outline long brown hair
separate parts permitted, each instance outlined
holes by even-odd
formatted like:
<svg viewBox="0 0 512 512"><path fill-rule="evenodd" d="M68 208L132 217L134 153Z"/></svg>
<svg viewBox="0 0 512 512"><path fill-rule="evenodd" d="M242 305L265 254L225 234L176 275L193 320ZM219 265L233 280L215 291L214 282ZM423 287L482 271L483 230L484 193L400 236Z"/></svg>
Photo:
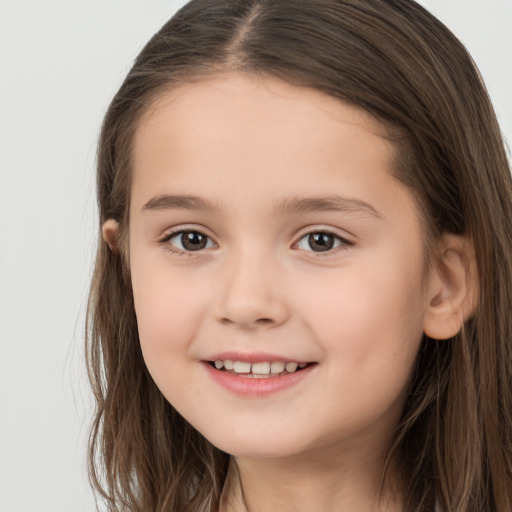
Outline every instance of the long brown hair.
<svg viewBox="0 0 512 512"><path fill-rule="evenodd" d="M512 180L500 131L484 85L467 51L445 26L412 0L191 0L150 41L140 54L107 111L99 143L97 189L101 224L111 218L120 222L120 248L124 247L128 236L131 150L133 136L142 114L161 92L188 81L227 70L275 76L296 85L310 87L364 109L389 127L399 152L395 167L396 177L411 189L422 209L430 241L444 233L465 234L474 244L478 270L478 308L459 335L449 341L423 340L406 406L389 455L400 459L406 484L407 511L431 511L437 501L445 512L510 512L512 505ZM126 251L112 251L100 237L88 311L87 352L89 375L98 405L90 439L90 477L111 511L147 512L216 510L227 469L228 456L210 444L178 414L157 389L144 364L139 344Z"/></svg>

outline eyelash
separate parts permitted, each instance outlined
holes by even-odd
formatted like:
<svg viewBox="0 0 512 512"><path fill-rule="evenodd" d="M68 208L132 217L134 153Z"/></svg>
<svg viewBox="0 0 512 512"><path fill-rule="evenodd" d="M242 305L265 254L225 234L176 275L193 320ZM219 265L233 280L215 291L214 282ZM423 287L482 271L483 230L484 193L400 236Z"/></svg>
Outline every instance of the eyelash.
<svg viewBox="0 0 512 512"><path fill-rule="evenodd" d="M209 249L213 247L208 247L208 242L213 242L211 238L198 230L181 230L170 233L160 240L161 244L165 245L166 249L172 253L183 256L192 256L196 253L202 252L205 249ZM293 244L293 248L298 247L303 239L316 235L331 237L334 239L334 246L324 251L317 251L302 249L306 251L321 255L326 255L330 254L337 249L340 250L353 246L354 244L345 238L328 230L313 230L303 234L298 241ZM188 234L192 234L199 235L207 239L207 246L204 247L197 250L187 250L176 247L170 243L171 239ZM306 244L312 241L310 239Z"/></svg>
<svg viewBox="0 0 512 512"><path fill-rule="evenodd" d="M345 238L333 232L328 230L315 230L304 233L296 243L294 243L293 247L298 247L302 240L309 238L307 242L311 248L311 237L320 235L321 236L332 237L334 240L334 246L324 251L312 251L314 250L307 251L320 255L328 255L332 253L337 250L341 250L345 249L354 245L354 244Z"/></svg>
<svg viewBox="0 0 512 512"><path fill-rule="evenodd" d="M195 252L200 252L205 249L210 247L205 247L195 251L193 250L186 250L185 248L181 249L172 245L170 242L172 239L180 236L182 237L186 234L197 234L207 239L207 243L212 242L211 238L200 231L191 229L187 230L183 229L183 230L174 231L165 236L160 242L164 245L167 250L174 254L185 256L193 256Z"/></svg>

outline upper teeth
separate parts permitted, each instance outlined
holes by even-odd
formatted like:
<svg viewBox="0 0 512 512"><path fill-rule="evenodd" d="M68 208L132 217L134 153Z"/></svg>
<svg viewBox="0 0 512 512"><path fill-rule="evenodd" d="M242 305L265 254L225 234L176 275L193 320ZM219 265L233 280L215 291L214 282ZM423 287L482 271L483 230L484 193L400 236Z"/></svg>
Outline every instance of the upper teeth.
<svg viewBox="0 0 512 512"><path fill-rule="evenodd" d="M243 361L223 360L215 360L215 368L220 369L224 368L227 370L232 370L236 373L241 374L254 374L259 375L278 374L284 372L285 370L289 373L293 373L299 368L304 368L307 363L287 362L277 361L252 363Z"/></svg>

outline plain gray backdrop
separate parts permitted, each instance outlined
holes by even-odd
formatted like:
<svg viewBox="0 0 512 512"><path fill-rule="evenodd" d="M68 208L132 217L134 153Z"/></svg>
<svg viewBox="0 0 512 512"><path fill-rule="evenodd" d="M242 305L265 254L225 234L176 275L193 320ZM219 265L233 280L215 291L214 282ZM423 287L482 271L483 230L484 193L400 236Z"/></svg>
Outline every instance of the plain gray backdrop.
<svg viewBox="0 0 512 512"><path fill-rule="evenodd" d="M0 0L0 512L91 512L96 509L85 472L85 446L90 414L90 397L83 367L83 328L86 299L96 241L96 217L94 191L95 146L102 115L140 48L184 1L174 0ZM467 46L485 78L506 138L512 142L512 0L422 0L422 4L444 21Z"/></svg>

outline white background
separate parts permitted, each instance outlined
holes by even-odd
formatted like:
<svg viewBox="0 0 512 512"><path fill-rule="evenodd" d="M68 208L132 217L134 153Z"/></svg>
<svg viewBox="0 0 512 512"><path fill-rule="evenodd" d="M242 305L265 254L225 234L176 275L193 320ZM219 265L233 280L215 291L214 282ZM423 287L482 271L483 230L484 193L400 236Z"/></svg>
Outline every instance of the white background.
<svg viewBox="0 0 512 512"><path fill-rule="evenodd" d="M0 0L0 512L91 512L96 509L85 474L85 440L90 414L90 398L83 368L83 318L96 238L94 184L95 143L104 110L141 47L184 1L174 0ZM512 142L512 0L423 0L423 4L441 19L465 42L485 78L507 140Z"/></svg>

